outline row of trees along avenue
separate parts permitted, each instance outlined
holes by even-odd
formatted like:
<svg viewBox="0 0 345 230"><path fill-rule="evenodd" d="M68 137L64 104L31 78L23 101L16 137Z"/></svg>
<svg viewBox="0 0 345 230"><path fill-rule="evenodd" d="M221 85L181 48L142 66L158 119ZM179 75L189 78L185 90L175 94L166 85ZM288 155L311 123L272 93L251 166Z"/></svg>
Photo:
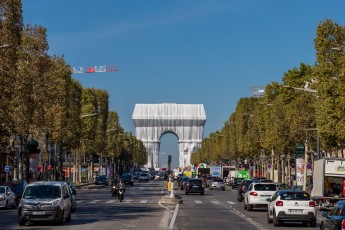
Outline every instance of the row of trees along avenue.
<svg viewBox="0 0 345 230"><path fill-rule="evenodd" d="M297 143L306 143L309 150L316 151L318 134L320 138L320 148L323 156L344 157L345 131L345 27L331 20L325 20L318 25L314 42L316 53L316 64L312 66L301 63L298 68L294 68L284 73L281 83L273 82L265 86L265 93L263 97L242 98L238 101L236 109L225 123L222 129L211 134L202 141L202 147L192 154L191 162L195 164L202 162L211 163L228 162L242 162L246 159L254 161L260 159L268 159L272 156L291 155Z"/></svg>
<svg viewBox="0 0 345 230"><path fill-rule="evenodd" d="M92 155L101 155L105 158L113 158L131 162L135 164L145 164L147 160L147 154L143 143L124 131L119 122L118 114L114 111L109 111L109 96L107 91L93 88L83 88L80 83L71 77L71 66L65 62L64 57L52 56L48 55L47 29L37 25L23 25L21 0L1 0L0 5L0 130L0 151L2 158L6 155L10 162L14 161L15 153L11 152L15 143L19 138L23 148L18 156L25 166L25 145L32 139L37 140L41 150L42 162L47 161L50 155L48 146L58 146L60 151L56 156L61 156L61 152L75 153L80 162Z"/></svg>

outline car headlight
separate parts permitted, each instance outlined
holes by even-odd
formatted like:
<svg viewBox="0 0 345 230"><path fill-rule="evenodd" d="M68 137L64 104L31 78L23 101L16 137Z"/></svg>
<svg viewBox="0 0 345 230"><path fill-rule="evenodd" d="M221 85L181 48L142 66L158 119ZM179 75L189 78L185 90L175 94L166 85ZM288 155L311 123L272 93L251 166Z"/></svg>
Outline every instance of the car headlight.
<svg viewBox="0 0 345 230"><path fill-rule="evenodd" d="M114 189L117 187L113 186L113 190Z"/></svg>
<svg viewBox="0 0 345 230"><path fill-rule="evenodd" d="M4 200L5 198L5 196L4 195L0 195L0 200Z"/></svg>
<svg viewBox="0 0 345 230"><path fill-rule="evenodd" d="M60 206L59 205L59 201L61 200L56 200L52 202L52 207Z"/></svg>

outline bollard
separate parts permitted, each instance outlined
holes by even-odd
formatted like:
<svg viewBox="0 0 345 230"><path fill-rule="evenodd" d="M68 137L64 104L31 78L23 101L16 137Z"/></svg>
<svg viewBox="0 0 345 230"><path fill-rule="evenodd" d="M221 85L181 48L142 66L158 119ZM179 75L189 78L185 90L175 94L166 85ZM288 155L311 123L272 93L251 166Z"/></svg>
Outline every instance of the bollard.
<svg viewBox="0 0 345 230"><path fill-rule="evenodd" d="M174 191L174 183L172 181L168 182L171 184L170 189L170 196L168 197L172 198L175 198Z"/></svg>

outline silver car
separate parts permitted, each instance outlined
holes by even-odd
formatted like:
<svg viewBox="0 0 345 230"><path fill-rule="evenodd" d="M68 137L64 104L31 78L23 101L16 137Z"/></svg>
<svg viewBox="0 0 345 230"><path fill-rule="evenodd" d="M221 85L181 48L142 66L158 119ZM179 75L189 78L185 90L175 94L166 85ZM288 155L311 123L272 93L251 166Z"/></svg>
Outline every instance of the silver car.
<svg viewBox="0 0 345 230"><path fill-rule="evenodd" d="M52 181L41 181L39 182L33 182L27 186L24 192L18 208L18 217L19 225L24 225L27 221L31 222L36 221L42 221L57 222L60 224L64 224L65 221L71 221L71 195L68 186L66 182Z"/></svg>
<svg viewBox="0 0 345 230"><path fill-rule="evenodd" d="M145 181L149 182L150 178L149 174L147 173L141 173L139 176L139 180L138 178L139 182L139 183L143 181Z"/></svg>
<svg viewBox="0 0 345 230"><path fill-rule="evenodd" d="M0 186L0 208L6 208L13 207L13 209L16 205L15 198L16 198L14 193L10 188L9 186Z"/></svg>
<svg viewBox="0 0 345 230"><path fill-rule="evenodd" d="M215 177L215 179L214 177L210 183L209 188L210 190L215 189L225 190L225 185L224 181L220 178L219 177Z"/></svg>

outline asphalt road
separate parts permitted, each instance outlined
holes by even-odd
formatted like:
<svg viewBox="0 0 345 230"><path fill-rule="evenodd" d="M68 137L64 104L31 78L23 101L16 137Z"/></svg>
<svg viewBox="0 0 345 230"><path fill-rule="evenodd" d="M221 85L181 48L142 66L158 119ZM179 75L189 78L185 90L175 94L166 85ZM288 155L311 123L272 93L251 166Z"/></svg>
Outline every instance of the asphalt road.
<svg viewBox="0 0 345 230"><path fill-rule="evenodd" d="M46 223L35 223L31 225L19 226L17 216L17 209L0 209L0 229L69 229L86 230L119 229L123 230L136 229L167 229L171 216L171 212L158 204L159 201L164 194L162 192L165 182L163 181L151 181L148 183L135 183L135 186L126 186L125 198L122 203L116 198L111 196L111 186L89 186L89 190L86 186L77 190L77 208L76 212L72 213L72 221L66 223L62 226Z"/></svg>
<svg viewBox="0 0 345 230"><path fill-rule="evenodd" d="M289 229L314 229L316 228L307 227L298 222L294 223L283 224L282 226L276 227L267 223L267 212L265 209L250 211L244 210L243 202L237 202L237 190L233 190L227 186L225 191L217 190L205 190L205 195L194 194L184 195L183 191L176 191L183 198L183 205L180 205L174 228L175 230L212 229L233 229L231 230L257 229L261 230L276 229L282 230ZM322 218L319 212L318 215L317 227L319 230L319 225Z"/></svg>
<svg viewBox="0 0 345 230"><path fill-rule="evenodd" d="M243 203L236 200L236 190L231 190L228 186L225 191L213 190L206 190L204 195L194 194L184 195L183 191L176 190L176 194L180 195L184 203L177 206L173 205L163 205L159 203L161 197L168 192L162 189L166 186L166 181L151 181L148 183L135 183L133 187L129 186L126 187L125 199L122 203L117 199L111 196L111 186L91 186L77 191L77 211L72 214L72 221L66 223L62 226L44 223L25 226L19 226L17 218L17 209L0 209L0 229L61 229L94 230L113 229L130 230L134 229L147 230L154 230L173 229L177 230L228 229L249 230L256 229L263 230L276 228L272 224L268 224L266 220L266 210L262 210L248 211L243 209ZM292 229L313 229L304 226L300 223L291 223L278 227L279 230ZM322 217L318 214L318 220L317 229Z"/></svg>

